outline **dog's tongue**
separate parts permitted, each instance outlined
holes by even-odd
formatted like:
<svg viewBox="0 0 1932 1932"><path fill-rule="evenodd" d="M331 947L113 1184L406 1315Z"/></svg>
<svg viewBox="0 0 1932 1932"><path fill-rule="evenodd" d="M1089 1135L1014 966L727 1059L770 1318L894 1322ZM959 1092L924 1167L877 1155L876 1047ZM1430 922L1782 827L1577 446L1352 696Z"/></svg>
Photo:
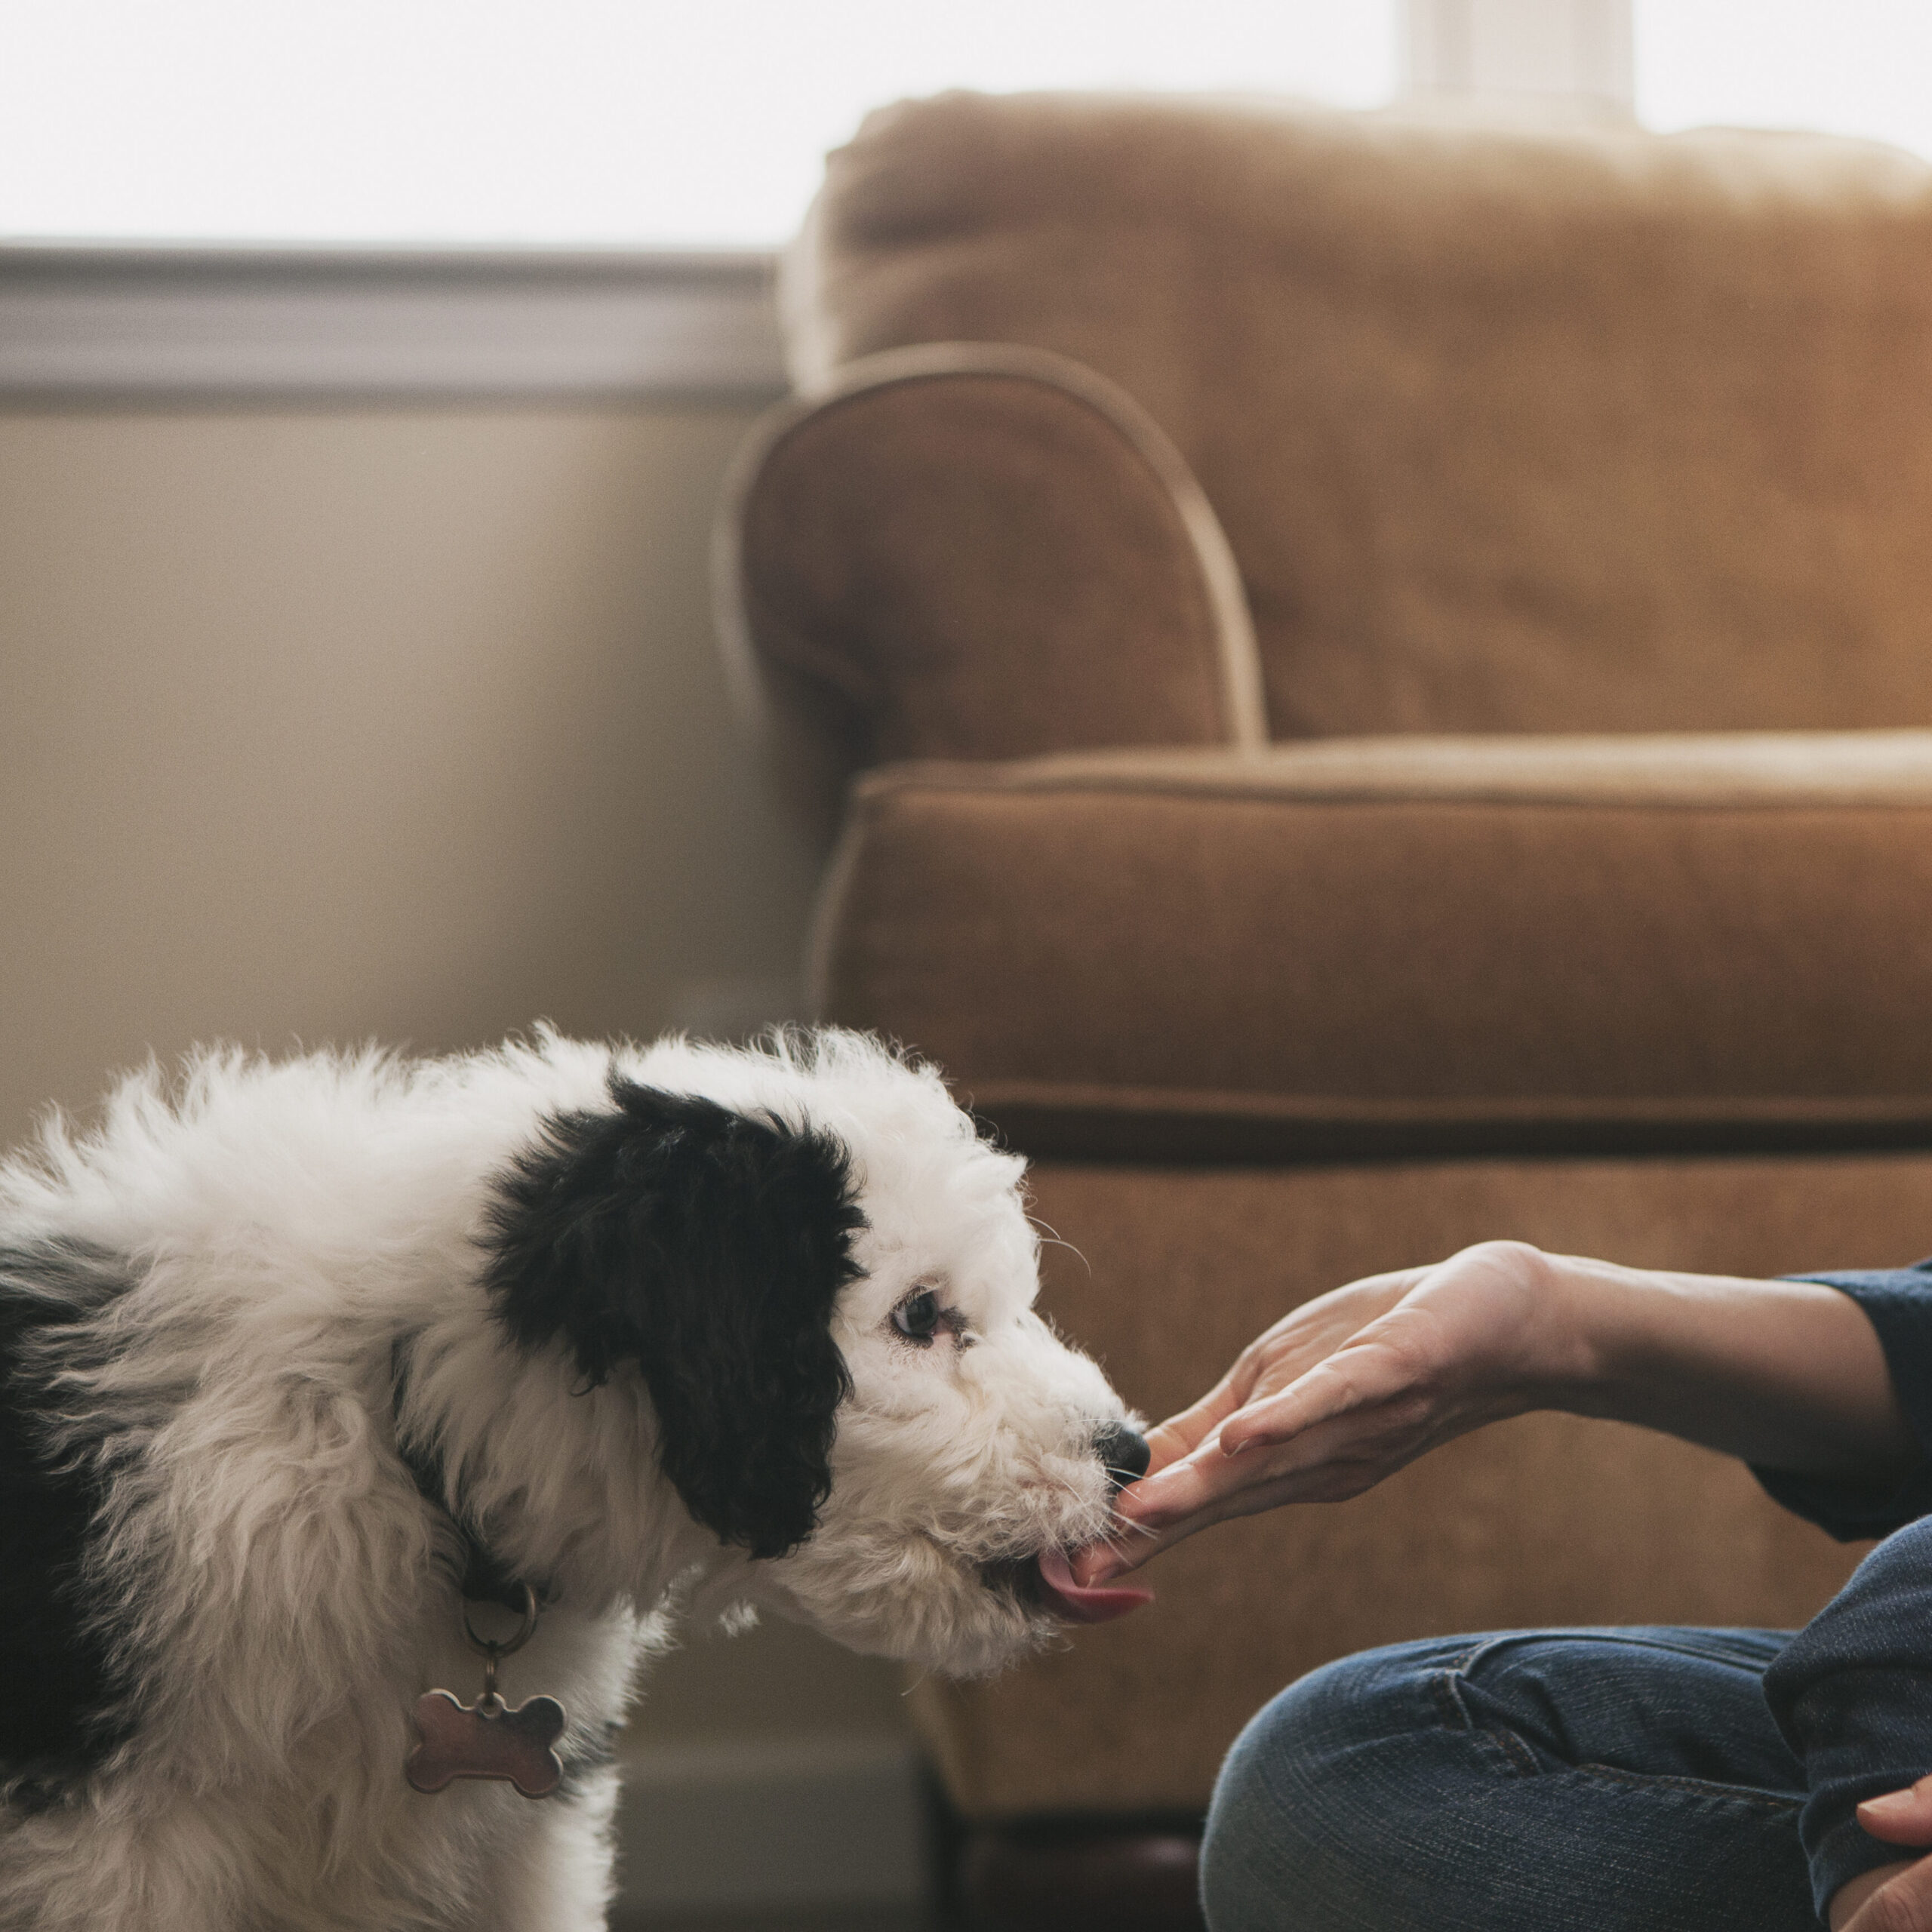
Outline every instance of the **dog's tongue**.
<svg viewBox="0 0 1932 1932"><path fill-rule="evenodd" d="M1139 1586L1081 1586L1073 1578L1067 1554L1056 1546L1041 1550L1037 1560L1038 1573L1049 1598L1061 1614L1071 1621L1094 1624L1119 1617L1152 1600L1152 1592Z"/></svg>

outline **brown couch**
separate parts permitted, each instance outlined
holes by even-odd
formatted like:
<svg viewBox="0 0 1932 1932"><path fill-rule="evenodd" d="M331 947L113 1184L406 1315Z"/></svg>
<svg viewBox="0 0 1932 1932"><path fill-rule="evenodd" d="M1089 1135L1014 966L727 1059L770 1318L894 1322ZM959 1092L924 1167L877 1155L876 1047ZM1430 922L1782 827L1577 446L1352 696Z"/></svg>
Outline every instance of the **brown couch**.
<svg viewBox="0 0 1932 1932"><path fill-rule="evenodd" d="M1469 127L1285 106L954 95L878 113L837 154L786 281L797 399L771 417L746 453L723 543L728 628L771 705L857 774L826 889L816 967L825 1012L929 1054L1034 1162L1050 1312L1151 1415L1191 1399L1266 1322L1331 1284L1501 1235L1639 1263L1753 1273L1906 1261L1932 1243L1932 169L1889 150L1820 137ZM1854 1557L1765 1501L1740 1466L1638 1430L1546 1415L1459 1441L1360 1500L1224 1526L1159 1561L1158 1605L989 1684L919 1687L916 1706L955 1806L974 1824L1198 1814L1226 1743L1274 1689L1320 1661L1364 1645L1454 1628L1658 1620L1795 1625L1832 1592Z"/></svg>

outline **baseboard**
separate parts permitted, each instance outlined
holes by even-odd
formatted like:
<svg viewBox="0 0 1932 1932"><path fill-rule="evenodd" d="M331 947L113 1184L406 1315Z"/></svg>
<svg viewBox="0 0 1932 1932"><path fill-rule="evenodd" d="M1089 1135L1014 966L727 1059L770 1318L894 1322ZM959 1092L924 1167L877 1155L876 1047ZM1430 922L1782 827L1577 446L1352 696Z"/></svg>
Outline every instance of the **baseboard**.
<svg viewBox="0 0 1932 1932"><path fill-rule="evenodd" d="M619 1814L620 1906L625 1915L658 1918L829 1912L916 1914L931 1896L932 1860L923 1774L915 1749L899 1738L857 1736L632 1746L623 1755L624 1796Z"/></svg>

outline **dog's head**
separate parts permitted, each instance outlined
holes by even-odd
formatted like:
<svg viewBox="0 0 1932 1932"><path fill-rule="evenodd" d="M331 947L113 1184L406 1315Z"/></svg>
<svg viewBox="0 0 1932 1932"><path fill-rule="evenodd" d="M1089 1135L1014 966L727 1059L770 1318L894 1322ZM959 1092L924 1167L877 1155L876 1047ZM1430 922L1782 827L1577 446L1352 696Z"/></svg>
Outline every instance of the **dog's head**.
<svg viewBox="0 0 1932 1932"><path fill-rule="evenodd" d="M1131 1606L1131 1594L1075 1588L1063 1555L1106 1533L1114 1487L1144 1466L1146 1450L1104 1376L1034 1313L1038 1247L1020 1190L1024 1163L985 1142L932 1072L859 1035L824 1032L744 1053L672 1045L613 1065L603 1105L558 1113L499 1186L489 1222L488 1283L499 1320L521 1351L564 1351L580 1389L630 1388L648 1408L657 1465L688 1515L722 1544L748 1553L747 1593L851 1644L961 1674L998 1668L1070 1618L1092 1620Z"/></svg>

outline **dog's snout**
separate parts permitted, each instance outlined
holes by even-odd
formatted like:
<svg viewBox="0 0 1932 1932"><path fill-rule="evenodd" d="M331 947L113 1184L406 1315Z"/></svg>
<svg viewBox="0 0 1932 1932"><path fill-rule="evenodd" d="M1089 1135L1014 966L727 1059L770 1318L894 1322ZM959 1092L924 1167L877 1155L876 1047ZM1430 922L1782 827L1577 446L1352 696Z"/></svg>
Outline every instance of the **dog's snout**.
<svg viewBox="0 0 1932 1932"><path fill-rule="evenodd" d="M1152 1456L1149 1444L1136 1430L1123 1423L1109 1422L1098 1428L1093 1438L1094 1451L1106 1469L1112 1486L1116 1491L1138 1479L1147 1469Z"/></svg>

